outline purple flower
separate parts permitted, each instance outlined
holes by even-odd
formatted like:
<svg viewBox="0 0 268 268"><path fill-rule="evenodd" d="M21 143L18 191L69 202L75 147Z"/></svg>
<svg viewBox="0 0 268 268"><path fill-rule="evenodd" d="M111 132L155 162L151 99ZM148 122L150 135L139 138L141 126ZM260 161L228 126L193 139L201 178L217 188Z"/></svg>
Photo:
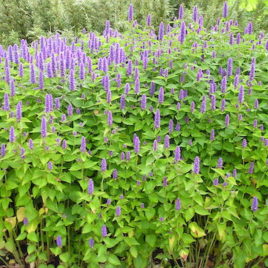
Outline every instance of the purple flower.
<svg viewBox="0 0 268 268"><path fill-rule="evenodd" d="M199 174L200 170L200 159L197 155L194 160L194 162L193 173L198 174Z"/></svg>
<svg viewBox="0 0 268 268"><path fill-rule="evenodd" d="M94 239L92 238L89 239L89 244L90 248L93 248L94 246Z"/></svg>
<svg viewBox="0 0 268 268"><path fill-rule="evenodd" d="M213 180L213 185L216 186L219 184L219 179L217 178Z"/></svg>
<svg viewBox="0 0 268 268"><path fill-rule="evenodd" d="M221 104L221 111L223 112L225 109L226 104L226 100L224 99L222 99Z"/></svg>
<svg viewBox="0 0 268 268"><path fill-rule="evenodd" d="M145 110L146 109L146 105L147 99L145 94L143 94L141 98L141 109Z"/></svg>
<svg viewBox="0 0 268 268"><path fill-rule="evenodd" d="M237 170L235 168L233 171L233 177L236 177L237 175Z"/></svg>
<svg viewBox="0 0 268 268"><path fill-rule="evenodd" d="M116 207L116 213L115 211L116 216L120 216L121 214L121 207L119 206Z"/></svg>
<svg viewBox="0 0 268 268"><path fill-rule="evenodd" d="M88 194L92 195L94 191L94 181L91 179L89 179L88 184Z"/></svg>
<svg viewBox="0 0 268 268"><path fill-rule="evenodd" d="M6 152L6 145L4 144L2 144L0 150L0 154L3 158L5 156Z"/></svg>
<svg viewBox="0 0 268 268"><path fill-rule="evenodd" d="M13 125L11 128L10 126L9 135L9 142L14 143L15 141L15 131Z"/></svg>
<svg viewBox="0 0 268 268"><path fill-rule="evenodd" d="M227 84L227 78L228 77L224 76L221 81L221 92L224 93L226 92Z"/></svg>
<svg viewBox="0 0 268 268"><path fill-rule="evenodd" d="M30 66L30 81L33 85L35 82L35 71L34 66L32 63Z"/></svg>
<svg viewBox="0 0 268 268"><path fill-rule="evenodd" d="M181 24L180 31L179 40L181 44L183 44L185 40L186 32L186 25L184 21L183 20Z"/></svg>
<svg viewBox="0 0 268 268"><path fill-rule="evenodd" d="M107 199L106 204L109 205L111 204L111 199Z"/></svg>
<svg viewBox="0 0 268 268"><path fill-rule="evenodd" d="M166 148L166 149L170 147L170 139L169 135L166 135L164 139L164 148Z"/></svg>
<svg viewBox="0 0 268 268"><path fill-rule="evenodd" d="M258 122L256 118L253 122L253 127L256 128L258 124Z"/></svg>
<svg viewBox="0 0 268 268"><path fill-rule="evenodd" d="M177 146L174 152L175 163L176 162L177 162L181 160L181 148L178 146Z"/></svg>
<svg viewBox="0 0 268 268"><path fill-rule="evenodd" d="M50 160L47 164L47 166L48 170L52 170L53 168L53 164Z"/></svg>
<svg viewBox="0 0 268 268"><path fill-rule="evenodd" d="M121 160L125 160L125 153L123 152L122 151L120 156Z"/></svg>
<svg viewBox="0 0 268 268"><path fill-rule="evenodd" d="M84 136L81 138L81 142L80 151L82 152L86 152L87 148L86 150L86 139Z"/></svg>
<svg viewBox="0 0 268 268"><path fill-rule="evenodd" d="M259 102L257 98L254 103L254 109L258 109L259 107Z"/></svg>
<svg viewBox="0 0 268 268"><path fill-rule="evenodd" d="M120 109L124 110L126 105L125 95L123 93L120 98Z"/></svg>
<svg viewBox="0 0 268 268"><path fill-rule="evenodd" d="M6 92L4 95L4 101L3 110L8 111L10 110L9 97L9 96Z"/></svg>
<svg viewBox="0 0 268 268"><path fill-rule="evenodd" d="M158 141L156 140L154 140L153 145L153 150L156 151L157 151L158 145Z"/></svg>
<svg viewBox="0 0 268 268"><path fill-rule="evenodd" d="M72 92L73 91L76 89L75 82L75 74L73 69L70 70L69 81L69 88Z"/></svg>
<svg viewBox="0 0 268 268"><path fill-rule="evenodd" d="M221 157L218 159L217 168L218 168L222 169L223 167L223 159Z"/></svg>
<svg viewBox="0 0 268 268"><path fill-rule="evenodd" d="M134 149L135 153L137 153L138 154L140 150L140 140L138 136L135 136L134 139Z"/></svg>
<svg viewBox="0 0 268 268"><path fill-rule="evenodd" d="M138 77L137 77L135 81L135 93L138 94L139 94L140 90L140 81Z"/></svg>
<svg viewBox="0 0 268 268"><path fill-rule="evenodd" d="M254 79L255 75L255 70L256 62L256 58L252 58L251 65L251 67L249 75L251 81Z"/></svg>
<svg viewBox="0 0 268 268"><path fill-rule="evenodd" d="M227 75L230 76L232 75L233 69L233 59L231 58L228 59L227 68Z"/></svg>
<svg viewBox="0 0 268 268"><path fill-rule="evenodd" d="M204 96L203 95L202 100L200 111L201 113L205 113L206 111L206 96Z"/></svg>
<svg viewBox="0 0 268 268"><path fill-rule="evenodd" d="M43 116L41 120L41 134L42 138L45 138L47 135L47 125L46 118Z"/></svg>
<svg viewBox="0 0 268 268"><path fill-rule="evenodd" d="M239 89L239 91L238 100L240 104L244 102L244 87L241 85Z"/></svg>
<svg viewBox="0 0 268 268"><path fill-rule="evenodd" d="M164 88L162 87L160 87L158 96L158 100L160 104L164 102Z"/></svg>
<svg viewBox="0 0 268 268"><path fill-rule="evenodd" d="M169 133L172 133L174 129L174 123L172 119L170 119L169 124Z"/></svg>
<svg viewBox="0 0 268 268"><path fill-rule="evenodd" d="M178 19L181 19L179 20L183 19L184 13L184 7L182 3L179 8L178 15Z"/></svg>
<svg viewBox="0 0 268 268"><path fill-rule="evenodd" d="M62 238L59 234L56 239L57 248L58 247L62 247Z"/></svg>
<svg viewBox="0 0 268 268"><path fill-rule="evenodd" d="M228 15L228 5L226 0L224 3L222 14L223 18L226 18Z"/></svg>
<svg viewBox="0 0 268 268"><path fill-rule="evenodd" d="M249 174L253 174L254 170L254 162L250 162L250 166L248 172Z"/></svg>
<svg viewBox="0 0 268 268"><path fill-rule="evenodd" d="M107 113L107 122L109 126L112 126L113 122L113 118L112 113L113 112L109 111Z"/></svg>
<svg viewBox="0 0 268 268"><path fill-rule="evenodd" d="M151 25L151 16L150 13L147 17L146 22L146 24L149 28Z"/></svg>
<svg viewBox="0 0 268 268"><path fill-rule="evenodd" d="M106 225L103 225L101 228L101 233L103 237L106 237L107 235L107 229Z"/></svg>
<svg viewBox="0 0 268 268"><path fill-rule="evenodd" d="M118 173L117 169L114 169L112 173L112 176L115 180L118 176Z"/></svg>
<svg viewBox="0 0 268 268"><path fill-rule="evenodd" d="M168 185L167 178L168 177L164 177L163 180L163 186L166 187Z"/></svg>
<svg viewBox="0 0 268 268"><path fill-rule="evenodd" d="M131 21L129 22L133 21L134 13L134 9L132 4L129 5L128 14L128 21Z"/></svg>
<svg viewBox="0 0 268 268"><path fill-rule="evenodd" d="M160 119L161 121L160 116L160 111L158 108L155 113L154 122L154 126L156 129L160 128Z"/></svg>
<svg viewBox="0 0 268 268"><path fill-rule="evenodd" d="M193 100L191 103L191 112L193 113L195 109L195 102Z"/></svg>
<svg viewBox="0 0 268 268"><path fill-rule="evenodd" d="M230 123L230 117L228 113L225 117L225 123L226 127L228 127Z"/></svg>
<svg viewBox="0 0 268 268"><path fill-rule="evenodd" d="M247 141L248 140L244 139L242 141L242 146L243 148L247 147Z"/></svg>
<svg viewBox="0 0 268 268"><path fill-rule="evenodd" d="M16 107L16 117L17 121L20 121L22 117L22 102L21 101L19 102L18 103Z"/></svg>
<svg viewBox="0 0 268 268"><path fill-rule="evenodd" d="M195 6L194 5L192 18L194 22L197 22L198 18L198 8Z"/></svg>
<svg viewBox="0 0 268 268"><path fill-rule="evenodd" d="M251 210L254 212L258 210L258 198L257 197L253 197L252 201Z"/></svg>
<svg viewBox="0 0 268 268"><path fill-rule="evenodd" d="M216 99L215 95L211 95L211 110L215 110L216 108Z"/></svg>
<svg viewBox="0 0 268 268"><path fill-rule="evenodd" d="M28 219L29 218L25 217L23 219L23 224L26 225L29 223Z"/></svg>
<svg viewBox="0 0 268 268"><path fill-rule="evenodd" d="M180 210L181 208L181 201L178 197L175 202L175 208L176 210Z"/></svg>
<svg viewBox="0 0 268 268"><path fill-rule="evenodd" d="M216 130L212 129L210 135L210 139L211 141L215 140L215 131Z"/></svg>
<svg viewBox="0 0 268 268"><path fill-rule="evenodd" d="M159 26L158 39L159 40L163 40L164 34L164 24L162 21Z"/></svg>
<svg viewBox="0 0 268 268"><path fill-rule="evenodd" d="M15 84L13 78L10 82L10 94L12 97L15 96Z"/></svg>
<svg viewBox="0 0 268 268"><path fill-rule="evenodd" d="M106 92L106 99L107 103L111 104L109 103L111 103L112 93L110 89L109 88Z"/></svg>
<svg viewBox="0 0 268 268"><path fill-rule="evenodd" d="M106 159L102 159L101 164L101 171L106 171L107 169L107 163Z"/></svg>

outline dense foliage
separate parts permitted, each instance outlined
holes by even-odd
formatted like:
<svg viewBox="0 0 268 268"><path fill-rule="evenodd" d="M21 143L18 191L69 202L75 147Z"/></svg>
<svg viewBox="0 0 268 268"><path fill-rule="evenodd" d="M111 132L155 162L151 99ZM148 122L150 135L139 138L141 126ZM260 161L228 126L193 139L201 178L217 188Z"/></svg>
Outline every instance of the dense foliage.
<svg viewBox="0 0 268 268"><path fill-rule="evenodd" d="M170 26L160 22L158 30L154 31L148 15L146 27L141 27L133 18L133 8L129 9L127 30L123 35L111 28L108 21L102 36L85 32L71 42L58 34L49 38L41 38L30 45L24 40L5 49L0 46L0 97L2 105L0 112L0 256L11 254L19 264L34 263L42 268L51 263L60 267L115 267L148 267L148 263L159 262L164 266L207 267L259 267L257 263L264 263L268 255L268 179L268 100L267 89L268 43L264 34L254 34L251 22L241 34L236 21L228 19L228 9L225 5L221 19L208 32L203 26L203 18L195 7L190 22L184 21L183 8L180 9L179 16Z"/></svg>
<svg viewBox="0 0 268 268"><path fill-rule="evenodd" d="M65 36L76 35L84 28L90 31L103 32L106 19L110 21L112 27L122 32L127 30L127 19L126 15L129 4L133 3L135 10L134 18L141 24L146 24L146 18L147 14L152 14L152 25L157 27L161 21L167 23L176 16L180 4L185 5L185 17L191 17L192 10L195 5L199 6L200 10L204 17L205 27L210 28L221 15L221 10L224 0L141 0L115 0L111 1L103 0L0 0L0 37L2 45L7 45L15 43L19 43L20 39L25 39L30 42L37 39L41 36L46 36L51 33L60 32ZM268 0L229 0L230 5L229 18L239 21L240 30L244 28L249 21L254 21L256 30L268 30Z"/></svg>

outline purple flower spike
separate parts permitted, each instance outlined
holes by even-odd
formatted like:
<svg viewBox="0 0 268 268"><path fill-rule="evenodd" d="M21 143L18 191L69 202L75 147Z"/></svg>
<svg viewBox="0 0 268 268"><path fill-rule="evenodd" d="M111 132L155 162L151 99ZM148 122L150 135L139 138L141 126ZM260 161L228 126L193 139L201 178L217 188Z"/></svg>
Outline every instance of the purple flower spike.
<svg viewBox="0 0 268 268"><path fill-rule="evenodd" d="M153 145L153 150L156 151L157 151L158 145L158 141L156 140L154 140Z"/></svg>
<svg viewBox="0 0 268 268"><path fill-rule="evenodd" d="M107 113L107 122L109 126L112 126L113 122L113 118L112 113L113 112L109 111Z"/></svg>
<svg viewBox="0 0 268 268"><path fill-rule="evenodd" d="M200 170L200 159L197 155L194 160L194 162L193 173L198 174L199 174Z"/></svg>
<svg viewBox="0 0 268 268"><path fill-rule="evenodd" d="M43 115L41 122L41 134L42 138L45 138L47 135L47 124L46 119Z"/></svg>
<svg viewBox="0 0 268 268"><path fill-rule="evenodd" d="M222 14L223 18L226 18L228 15L228 5L226 0L224 3Z"/></svg>
<svg viewBox="0 0 268 268"><path fill-rule="evenodd" d="M211 141L215 140L215 131L216 130L212 129L210 135L210 139Z"/></svg>
<svg viewBox="0 0 268 268"><path fill-rule="evenodd" d="M164 102L164 88L162 87L160 87L158 96L158 100L160 104Z"/></svg>
<svg viewBox="0 0 268 268"><path fill-rule="evenodd" d="M0 150L0 156L3 157L5 156L6 152L6 145L4 144L2 144Z"/></svg>
<svg viewBox="0 0 268 268"><path fill-rule="evenodd" d="M225 123L226 127L228 127L230 123L230 117L228 113L225 117Z"/></svg>
<svg viewBox="0 0 268 268"><path fill-rule="evenodd" d="M48 170L52 170L53 168L53 164L50 160L47 164L47 166Z"/></svg>
<svg viewBox="0 0 268 268"><path fill-rule="evenodd" d="M231 58L228 59L227 70L227 75L230 76L232 75L233 71L233 59Z"/></svg>
<svg viewBox="0 0 268 268"><path fill-rule="evenodd" d="M257 197L253 197L252 201L251 210L254 212L258 210L258 198Z"/></svg>
<svg viewBox="0 0 268 268"><path fill-rule="evenodd" d="M101 171L106 171L107 169L107 163L106 159L102 159L101 164Z"/></svg>
<svg viewBox="0 0 268 268"><path fill-rule="evenodd" d="M61 249L62 245L62 238L59 234L56 239L57 248L58 247L60 247Z"/></svg>
<svg viewBox="0 0 268 268"><path fill-rule="evenodd" d="M20 121L22 118L22 102L21 101L17 104L16 109L16 117L17 121Z"/></svg>
<svg viewBox="0 0 268 268"><path fill-rule="evenodd" d="M163 187L164 187L168 186L167 177L164 177L163 180Z"/></svg>
<svg viewBox="0 0 268 268"><path fill-rule="evenodd" d="M80 149L81 152L86 152L87 151L86 144L86 138L83 136L81 140L81 144Z"/></svg>
<svg viewBox="0 0 268 268"><path fill-rule="evenodd" d="M218 159L217 168L218 168L222 169L223 167L223 159L221 157Z"/></svg>
<svg viewBox="0 0 268 268"><path fill-rule="evenodd" d="M175 202L175 208L176 210L180 210L181 208L181 201L178 197Z"/></svg>
<svg viewBox="0 0 268 268"><path fill-rule="evenodd" d="M200 110L201 113L205 113L206 111L206 96L203 96Z"/></svg>
<svg viewBox="0 0 268 268"><path fill-rule="evenodd" d="M115 211L116 216L120 216L121 214L121 207L119 206L116 207L116 213Z"/></svg>
<svg viewBox="0 0 268 268"><path fill-rule="evenodd" d="M9 142L14 143L15 141L15 130L13 126L11 128L10 126L9 135Z"/></svg>
<svg viewBox="0 0 268 268"><path fill-rule="evenodd" d="M132 4L129 5L128 14L128 21L131 21L129 22L133 21L134 15L134 9Z"/></svg>
<svg viewBox="0 0 268 268"><path fill-rule="evenodd" d="M88 194L92 195L94 191L94 181L91 179L89 179L88 184Z"/></svg>
<svg viewBox="0 0 268 268"><path fill-rule="evenodd" d="M103 237L106 237L107 235L107 229L106 225L103 225L101 229L101 233Z"/></svg>
<svg viewBox="0 0 268 268"><path fill-rule="evenodd" d="M163 40L164 34L164 24L162 21L159 26L158 39L159 40Z"/></svg>
<svg viewBox="0 0 268 268"><path fill-rule="evenodd" d="M184 21L182 21L180 31L179 40L181 44L183 44L185 40L186 32L186 25Z"/></svg>
<svg viewBox="0 0 268 268"><path fill-rule="evenodd" d="M161 110L157 109L155 114L154 121L154 126L156 129L160 128L160 119L161 121L160 116L160 111Z"/></svg>
<svg viewBox="0 0 268 268"><path fill-rule="evenodd" d="M166 149L170 147L170 139L169 135L166 135L164 139L164 148L166 148Z"/></svg>
<svg viewBox="0 0 268 268"><path fill-rule="evenodd" d="M247 147L247 141L248 140L244 139L242 141L242 146L243 148Z"/></svg>
<svg viewBox="0 0 268 268"><path fill-rule="evenodd" d="M174 152L175 163L176 162L177 162L181 160L181 148L178 146L177 146Z"/></svg>
<svg viewBox="0 0 268 268"><path fill-rule="evenodd" d="M4 101L3 110L8 111L10 110L9 97L9 96L6 92L4 95Z"/></svg>
<svg viewBox="0 0 268 268"><path fill-rule="evenodd" d="M89 244L90 248L93 248L94 247L94 243L95 243L93 238L92 238L90 239L89 240Z"/></svg>
<svg viewBox="0 0 268 268"><path fill-rule="evenodd" d="M250 166L248 172L249 174L253 174L254 172L254 162L250 162Z"/></svg>
<svg viewBox="0 0 268 268"><path fill-rule="evenodd" d="M116 179L118 178L118 173L117 169L114 169L112 175L113 178Z"/></svg>
<svg viewBox="0 0 268 268"><path fill-rule="evenodd" d="M147 99L146 95L144 93L141 98L141 109L145 110L146 109Z"/></svg>
<svg viewBox="0 0 268 268"><path fill-rule="evenodd" d="M171 134L174 130L174 123L172 119L170 119L169 124L169 133Z"/></svg>
<svg viewBox="0 0 268 268"><path fill-rule="evenodd" d="M183 19L184 15L184 7L182 3L179 8L178 15L178 19L181 19L179 20Z"/></svg>
<svg viewBox="0 0 268 268"><path fill-rule="evenodd" d="M219 179L217 178L213 180L213 185L215 186L219 185Z"/></svg>
<svg viewBox="0 0 268 268"><path fill-rule="evenodd" d="M137 153L138 154L140 150L140 140L138 136L135 136L134 139L134 149L135 153Z"/></svg>
<svg viewBox="0 0 268 268"><path fill-rule="evenodd" d="M244 87L241 85L239 89L239 91L238 100L240 104L244 102Z"/></svg>

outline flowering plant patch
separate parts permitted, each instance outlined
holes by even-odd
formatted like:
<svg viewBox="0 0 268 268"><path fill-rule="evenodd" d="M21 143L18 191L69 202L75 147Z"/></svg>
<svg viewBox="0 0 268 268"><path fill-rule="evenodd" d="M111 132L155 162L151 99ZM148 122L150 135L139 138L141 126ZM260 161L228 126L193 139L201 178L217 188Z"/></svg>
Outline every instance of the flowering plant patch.
<svg viewBox="0 0 268 268"><path fill-rule="evenodd" d="M179 11L178 18L169 25L161 23L158 30L151 26L151 15L147 19L147 27L141 28L135 19L133 7L129 9L129 30L121 35L107 23L103 35L87 33L70 42L58 34L49 38L41 38L29 45L23 39L20 45L10 46L6 49L0 46L0 97L2 105L0 112L0 255L11 254L19 264L35 263L42 268L51 263L64 267L99 267L104 264L108 267L148 267L150 262L160 262L167 267L175 265L189 267L194 264L204 267L210 262L216 267L250 267L265 260L268 254L268 161L268 93L268 42L264 34L254 35L252 22L248 24L244 33L240 33L236 21L228 20L228 7L225 3L222 16L211 30L204 29L202 15L194 8L192 21L184 21L183 6Z"/></svg>

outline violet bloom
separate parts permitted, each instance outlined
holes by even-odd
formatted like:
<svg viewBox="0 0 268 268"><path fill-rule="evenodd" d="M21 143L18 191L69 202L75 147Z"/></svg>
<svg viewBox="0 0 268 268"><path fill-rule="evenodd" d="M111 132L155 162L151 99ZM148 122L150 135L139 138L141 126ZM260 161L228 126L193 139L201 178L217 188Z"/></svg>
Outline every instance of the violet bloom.
<svg viewBox="0 0 268 268"><path fill-rule="evenodd" d="M228 127L230 123L230 117L228 113L225 117L225 126Z"/></svg>
<svg viewBox="0 0 268 268"><path fill-rule="evenodd" d="M162 87L160 87L158 96L158 100L160 104L164 102L164 88Z"/></svg>
<svg viewBox="0 0 268 268"><path fill-rule="evenodd" d="M14 143L15 141L15 130L13 126L11 128L10 126L9 135L9 141L10 143Z"/></svg>
<svg viewBox="0 0 268 268"><path fill-rule="evenodd" d="M218 159L217 168L218 168L222 169L223 167L223 159L221 157Z"/></svg>
<svg viewBox="0 0 268 268"><path fill-rule="evenodd" d="M175 208L176 210L180 210L181 208L181 201L178 197L175 202Z"/></svg>
<svg viewBox="0 0 268 268"><path fill-rule="evenodd" d="M129 22L133 21L134 15L134 9L132 4L129 5L128 14L128 20Z"/></svg>
<svg viewBox="0 0 268 268"><path fill-rule="evenodd" d="M123 93L120 98L120 109L123 110L125 109L126 103L125 96Z"/></svg>
<svg viewBox="0 0 268 268"><path fill-rule="evenodd" d="M155 114L154 121L154 126L156 129L160 128L160 119L161 121L160 116L160 111L161 110L157 109Z"/></svg>
<svg viewBox="0 0 268 268"><path fill-rule="evenodd" d="M226 104L226 100L224 99L222 99L221 104L221 111L223 112L225 109Z"/></svg>
<svg viewBox="0 0 268 268"><path fill-rule="evenodd" d="M206 96L203 96L200 110L201 113L205 113L206 111Z"/></svg>
<svg viewBox="0 0 268 268"><path fill-rule="evenodd" d="M2 144L0 150L0 154L3 158L5 156L6 152L6 145L4 144Z"/></svg>
<svg viewBox="0 0 268 268"><path fill-rule="evenodd" d="M27 217L24 217L23 220L23 224L26 225L30 222L29 221Z"/></svg>
<svg viewBox="0 0 268 268"><path fill-rule="evenodd" d="M111 104L109 103L111 103L112 94L110 89L109 88L106 92L106 99L107 103Z"/></svg>
<svg viewBox="0 0 268 268"><path fill-rule="evenodd" d="M194 162L193 173L198 174L199 174L200 170L200 159L197 155L194 160Z"/></svg>
<svg viewBox="0 0 268 268"><path fill-rule="evenodd" d="M163 180L162 184L163 182L163 187L166 187L168 185L167 178L168 177L164 177Z"/></svg>
<svg viewBox="0 0 268 268"><path fill-rule="evenodd" d="M16 117L17 121L20 121L22 118L22 102L21 101L19 102L18 103L16 107Z"/></svg>
<svg viewBox="0 0 268 268"><path fill-rule="evenodd" d="M120 158L121 160L125 160L125 153L123 152L121 152Z"/></svg>
<svg viewBox="0 0 268 268"><path fill-rule="evenodd" d="M242 146L243 148L247 147L247 141L248 140L244 139L242 141Z"/></svg>
<svg viewBox="0 0 268 268"><path fill-rule="evenodd" d="M254 79L255 75L256 60L256 58L252 58L251 65L250 73L249 76L251 81Z"/></svg>
<svg viewBox="0 0 268 268"><path fill-rule="evenodd" d="M211 141L215 140L215 131L216 130L212 129L210 135L210 139Z"/></svg>
<svg viewBox="0 0 268 268"><path fill-rule="evenodd" d="M166 135L164 139L164 148L166 148L166 149L170 147L170 139L169 135Z"/></svg>
<svg viewBox="0 0 268 268"><path fill-rule="evenodd" d="M57 248L58 247L60 247L61 249L62 245L62 238L59 234L56 239Z"/></svg>
<svg viewBox="0 0 268 268"><path fill-rule="evenodd" d="M69 81L69 89L72 91L74 91L76 87L75 84L75 77L74 70L72 69L70 70Z"/></svg>
<svg viewBox="0 0 268 268"><path fill-rule="evenodd" d="M107 229L106 225L103 225L101 228L101 233L103 237L106 237L107 235Z"/></svg>
<svg viewBox="0 0 268 268"><path fill-rule="evenodd" d="M164 35L164 24L162 21L159 26L158 39L159 40L161 40L162 42Z"/></svg>
<svg viewBox="0 0 268 268"><path fill-rule="evenodd" d="M101 171L106 171L107 169L107 163L106 159L102 159L101 164Z"/></svg>
<svg viewBox="0 0 268 268"><path fill-rule="evenodd" d="M158 141L156 140L154 140L153 145L153 150L156 151L157 151L158 145Z"/></svg>
<svg viewBox="0 0 268 268"><path fill-rule="evenodd" d="M253 174L254 170L254 162L250 162L250 166L248 172L249 174Z"/></svg>
<svg viewBox="0 0 268 268"><path fill-rule="evenodd" d="M213 180L213 185L215 186L219 185L219 179L217 178Z"/></svg>
<svg viewBox="0 0 268 268"><path fill-rule="evenodd" d="M87 151L86 144L86 138L83 136L81 140L81 144L80 149L81 152L86 152Z"/></svg>
<svg viewBox="0 0 268 268"><path fill-rule="evenodd" d="M179 40L181 44L183 44L185 40L186 32L186 25L184 21L182 21L180 31Z"/></svg>
<svg viewBox="0 0 268 268"><path fill-rule="evenodd" d="M181 160L181 148L178 146L177 146L174 152L175 163L176 162L177 162Z"/></svg>
<svg viewBox="0 0 268 268"><path fill-rule="evenodd" d="M241 85L239 89L238 100L240 104L244 102L244 87Z"/></svg>
<svg viewBox="0 0 268 268"><path fill-rule="evenodd" d="M91 179L89 179L88 184L88 194L92 195L94 191L94 181Z"/></svg>
<svg viewBox="0 0 268 268"><path fill-rule="evenodd" d="M138 77L137 78L135 81L135 93L138 94L139 94L140 90L140 81Z"/></svg>
<svg viewBox="0 0 268 268"><path fill-rule="evenodd" d="M231 58L228 59L227 68L227 75L230 76L232 75L233 71L233 59Z"/></svg>
<svg viewBox="0 0 268 268"><path fill-rule="evenodd" d="M113 112L109 111L107 113L107 122L109 126L112 126L113 122L113 118L112 113Z"/></svg>
<svg viewBox="0 0 268 268"><path fill-rule="evenodd" d="M112 176L115 180L118 176L118 173L117 169L114 169L112 173Z"/></svg>
<svg viewBox="0 0 268 268"><path fill-rule="evenodd" d="M127 151L129 152L126 152L126 160L129 161L130 160L131 152Z"/></svg>
<svg viewBox="0 0 268 268"><path fill-rule="evenodd" d="M215 95L211 95L211 110L215 110L216 108L216 99Z"/></svg>
<svg viewBox="0 0 268 268"><path fill-rule="evenodd" d="M226 76L224 76L221 81L221 92L224 93L226 92L227 84L227 80Z"/></svg>
<svg viewBox="0 0 268 268"><path fill-rule="evenodd" d="M194 6L193 11L193 13L192 18L194 22L197 22L199 16L198 15L198 10L197 6Z"/></svg>
<svg viewBox="0 0 268 268"><path fill-rule="evenodd" d="M226 0L224 3L222 14L223 18L226 18L228 15L228 5Z"/></svg>
<svg viewBox="0 0 268 268"><path fill-rule="evenodd" d="M47 135L47 125L46 118L43 116L41 120L41 134L42 138L45 138Z"/></svg>
<svg viewBox="0 0 268 268"><path fill-rule="evenodd" d="M47 166L48 170L52 170L53 168L53 164L50 160L47 164Z"/></svg>
<svg viewBox="0 0 268 268"><path fill-rule="evenodd" d="M236 177L237 175L237 170L235 168L233 171L233 177Z"/></svg>
<svg viewBox="0 0 268 268"><path fill-rule="evenodd" d="M194 112L195 108L195 103L196 102L192 101L190 107L192 114Z"/></svg>
<svg viewBox="0 0 268 268"><path fill-rule="evenodd" d="M254 103L254 109L258 109L259 107L259 102L257 98Z"/></svg>
<svg viewBox="0 0 268 268"><path fill-rule="evenodd" d="M179 8L178 15L178 19L181 19L179 20L183 19L184 15L184 7L182 3Z"/></svg>
<svg viewBox="0 0 268 268"><path fill-rule="evenodd" d="M121 207L119 206L116 207L116 213L115 211L116 216L120 216L121 214Z"/></svg>
<svg viewBox="0 0 268 268"><path fill-rule="evenodd" d="M89 244L90 248L93 248L94 247L94 243L95 243L93 238L92 238L90 239L89 240Z"/></svg>
<svg viewBox="0 0 268 268"><path fill-rule="evenodd" d="M145 110L146 109L147 99L146 95L144 93L141 98L141 109Z"/></svg>
<svg viewBox="0 0 268 268"><path fill-rule="evenodd" d="M134 149L135 153L137 153L138 154L140 150L140 140L138 136L135 136L134 139Z"/></svg>
<svg viewBox="0 0 268 268"><path fill-rule="evenodd" d="M9 97L9 96L6 92L4 95L4 101L3 110L8 111L10 110Z"/></svg>
<svg viewBox="0 0 268 268"><path fill-rule="evenodd" d="M169 124L169 133L172 133L174 129L174 123L172 119L170 119Z"/></svg>
<svg viewBox="0 0 268 268"><path fill-rule="evenodd" d="M251 210L254 212L258 210L258 198L257 197L253 197L252 201Z"/></svg>

